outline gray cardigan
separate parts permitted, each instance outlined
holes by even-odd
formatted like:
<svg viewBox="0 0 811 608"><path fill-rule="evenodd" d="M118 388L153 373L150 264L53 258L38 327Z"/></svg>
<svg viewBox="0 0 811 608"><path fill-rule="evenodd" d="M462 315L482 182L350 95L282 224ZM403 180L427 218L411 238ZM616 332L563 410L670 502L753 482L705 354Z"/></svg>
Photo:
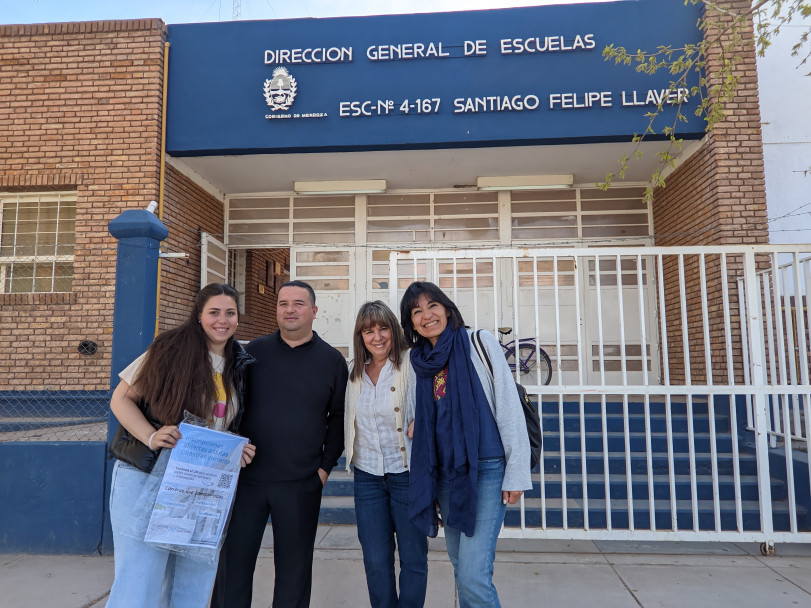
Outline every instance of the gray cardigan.
<svg viewBox="0 0 811 608"><path fill-rule="evenodd" d="M502 487L502 491L523 491L531 489L532 485L530 468L530 448L525 419L515 386L515 382L504 355L500 344L490 332L481 331L481 341L493 365L493 379L488 368L478 355L472 343L470 349L472 362L483 388L495 420L505 453L506 467ZM414 418L416 398L416 374L412 367L409 371L408 396L405 423L406 429ZM468 329L468 336L471 337L472 331Z"/></svg>

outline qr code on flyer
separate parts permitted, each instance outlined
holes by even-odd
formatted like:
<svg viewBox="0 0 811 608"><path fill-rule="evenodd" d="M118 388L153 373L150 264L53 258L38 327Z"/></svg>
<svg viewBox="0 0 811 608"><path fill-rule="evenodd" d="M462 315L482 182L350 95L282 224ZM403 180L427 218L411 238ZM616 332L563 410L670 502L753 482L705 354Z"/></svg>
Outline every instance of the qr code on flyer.
<svg viewBox="0 0 811 608"><path fill-rule="evenodd" d="M226 473L222 473L219 480L217 487L220 488L226 489L231 487L233 476L233 474Z"/></svg>

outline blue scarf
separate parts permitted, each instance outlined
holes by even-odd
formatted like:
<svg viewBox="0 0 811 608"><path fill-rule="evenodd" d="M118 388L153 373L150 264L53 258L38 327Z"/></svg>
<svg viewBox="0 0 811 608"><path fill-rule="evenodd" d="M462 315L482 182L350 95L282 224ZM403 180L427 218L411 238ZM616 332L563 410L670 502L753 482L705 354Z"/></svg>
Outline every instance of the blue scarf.
<svg viewBox="0 0 811 608"><path fill-rule="evenodd" d="M417 377L416 393L415 426L411 456L411 467L409 493L409 520L428 536L436 537L438 524L435 505L439 475L449 484L449 512L442 514L446 524L460 530L469 537L474 534L476 518L480 407L489 407L483 388L471 360L469 337L464 327L454 330L447 326L433 348L428 342L411 350L411 361ZM447 366L448 370L446 393L438 409L434 399L433 378Z"/></svg>

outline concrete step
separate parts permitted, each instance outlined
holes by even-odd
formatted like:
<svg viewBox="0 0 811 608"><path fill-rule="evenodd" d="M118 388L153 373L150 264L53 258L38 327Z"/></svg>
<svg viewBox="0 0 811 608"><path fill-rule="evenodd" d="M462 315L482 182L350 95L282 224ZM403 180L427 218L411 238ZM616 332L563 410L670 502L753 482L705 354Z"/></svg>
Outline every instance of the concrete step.
<svg viewBox="0 0 811 608"><path fill-rule="evenodd" d="M588 474L586 478L586 490L589 498L605 498L606 493L605 478L600 474ZM757 477L752 475L740 477L740 493L742 500L758 500ZM678 500L689 500L692 495L692 483L689 475L676 475L674 479L675 495ZM669 500L671 493L670 483L666 475L653 476L653 497L658 500ZM563 489L560 474L551 474L544 477L545 487L545 497L550 498L561 498ZM627 498L627 477L623 475L609 475L610 494L612 498ZM711 476L703 475L696 478L696 495L701 500L712 500L714 489ZM582 498L584 492L582 475L567 473L566 491L567 497ZM649 487L647 475L632 475L631 482L634 499L647 499L649 495ZM718 492L721 500L735 500L735 485L731 476L721 476L718 481ZM778 501L787 499L786 483L774 478L771 485L772 499ZM531 496L540 496L540 478L536 473L533 480L533 489L526 493Z"/></svg>
<svg viewBox="0 0 811 608"><path fill-rule="evenodd" d="M685 400L681 402L673 401L669 406L664 402L652 402L648 404L647 409L651 415L663 415L669 410L672 416L684 416L691 410L694 416L707 416L710 409L709 402L705 399L694 398L690 407ZM546 398L541 401L543 415L555 413L562 409L565 415L579 414L581 407L580 403L576 401L564 401L561 405L556 398ZM625 410L631 415L644 414L646 407L644 403L631 401L625 407L622 402L608 401L605 405L605 410L608 416L622 415ZM729 398L724 396L716 396L712 408L716 415L730 415ZM582 408L585 414L599 414L604 409L599 400L583 402Z"/></svg>
<svg viewBox="0 0 811 608"><path fill-rule="evenodd" d="M354 498L351 496L335 496L329 495L322 497L321 507L319 517L319 523L324 524L357 524L354 507Z"/></svg>
<svg viewBox="0 0 811 608"><path fill-rule="evenodd" d="M604 469L604 458L607 457L609 474L625 473L626 461L625 452L611 451L606 453L586 451L586 469L588 473L602 473ZM543 460L545 473L561 473L561 454L557 451L544 449ZM710 452L695 452L694 457L696 475L712 474L712 458ZM675 453L673 457L674 475L690 475L691 459L688 453ZM582 473L582 456L580 452L572 450L565 453L566 473ZM643 451L631 454L630 465L632 475L647 473L647 456ZM652 469L655 474L667 474L669 467L669 459L667 453L652 453ZM740 453L740 475L756 475L756 461L753 454ZM733 475L733 460L731 454L718 454L716 460L717 472L722 475Z"/></svg>
<svg viewBox="0 0 811 608"><path fill-rule="evenodd" d="M535 468L533 486L525 500L527 525L540 526L544 516L548 527L562 527L563 523L561 467L565 463L566 481L567 526L580 528L585 525L581 425L585 430L585 461L589 527L599 529L608 526L607 503L611 506L611 527L626 530L630 527L626 470L624 411L628 413L631 485L634 527L641 529L650 528L651 511L649 501L650 489L647 476L647 447L650 442L653 477L653 515L657 529L672 529L671 488L668 478L669 464L666 408L664 403L650 403L646 420L644 403L607 402L605 419L607 454L603 454L603 406L598 402L589 402L582 405L576 402L557 403L547 399L542 408L545 512L541 510L540 465ZM669 421L672 438L677 529L715 529L715 511L709 406L706 400L695 399L689 424L687 403L671 403ZM755 458L751 451L741 448L739 467L742 519L739 523L736 516L729 400L722 397L715 399L714 416L718 502L721 530L755 530L761 528ZM351 475L345 471L343 456L325 488L321 514L321 522L340 524L355 523ZM776 478L771 482L773 523L776 530L790 530L786 483ZM797 504L797 524L800 530L811 530L811 521L805 505ZM507 525L520 525L520 513L514 506L507 513ZM608 460L610 502L606 503L606 486L603 472ZM693 513L691 469L694 469L697 513ZM694 432L692 446L694 458L689 457L690 441L687 431L691 425ZM561 462L561 422L565 452Z"/></svg>
<svg viewBox="0 0 811 608"><path fill-rule="evenodd" d="M560 427L560 417L557 411L548 412L545 407L542 422L543 434L558 434ZM590 413L583 416L582 422L586 432L601 432L603 427L602 416L598 413ZM581 420L578 413L566 413L563 417L563 427L565 432L579 432L581 427ZM644 433L646 428L646 417L641 414L633 414L628 416L628 424L630 433ZM653 414L649 418L650 430L654 432L667 433L668 419L664 414ZM686 415L671 416L670 421L671 431L675 433L687 433L689 425ZM606 417L605 426L609 432L624 432L624 417L616 415ZM708 433L710 429L710 420L708 416L693 416L693 428L695 433ZM714 420L716 433L729 433L731 429L728 415L716 415Z"/></svg>
<svg viewBox="0 0 811 608"><path fill-rule="evenodd" d="M645 453L649 441L652 452L667 453L669 442L667 432L652 432L649 437L642 433L637 432L628 434L628 443L631 452ZM603 432L587 432L581 436L580 432L564 432L564 445L567 451L579 451L583 441L588 452L603 452ZM624 431L609 431L605 435L609 452L625 452L626 440ZM707 433L700 433L696 432L693 436L693 449L697 452L709 452L711 445L711 436ZM688 452L690 443L690 439L688 433L671 433L674 452ZM715 439L716 450L720 453L730 453L732 449L732 437L728 434L717 433ZM545 431L543 435L544 449L555 451L560 450L560 434Z"/></svg>
<svg viewBox="0 0 811 608"><path fill-rule="evenodd" d="M588 499L588 521L590 529L606 529L608 525L608 515L606 511L606 501L602 499ZM611 528L616 529L630 529L628 500L613 499L609 502L611 513ZM698 500L697 505L698 530L715 530L715 503L711 500ZM676 500L676 524L679 530L689 530L694 528L694 516L692 500ZM743 501L741 524L743 530L761 530L759 506L756 501ZM719 515L720 529L734 531L738 529L735 501L719 501ZM545 502L546 527L562 527L564 522L561 498L547 498ZM584 527L584 503L581 499L567 498L566 505L567 526L579 528ZM658 529L673 529L670 500L655 500L653 506L655 522ZM543 526L543 514L540 498L525 498L525 521L528 526ZM633 504L634 527L640 529L650 529L650 506L648 500L635 500ZM790 531L790 517L787 502L775 502L772 506L775 531ZM811 522L806 507L797 507L797 523L799 531L811 531ZM505 526L520 526L520 509L516 506L510 506L505 517Z"/></svg>
<svg viewBox="0 0 811 608"><path fill-rule="evenodd" d="M542 511L539 497L529 496L524 499L526 526L541 527L545 516L546 526L554 528L563 526L562 502L560 498L547 497L545 501L545 515ZM322 499L320 523L356 524L353 498L329 496ZM588 502L589 525L590 529L607 529L608 518L605 499L590 498ZM630 529L628 500L613 498L609 503L611 507L611 528L616 529ZM715 530L715 503L711 500L697 500L697 517L699 530ZM676 524L679 530L693 530L694 514L692 500L676 500ZM570 497L566 500L567 510L567 526L577 528L585 527L584 500ZM743 530L760 530L759 506L757 501L742 501L742 514L741 525ZM733 531L738 529L735 502L722 499L719 503L720 529ZM654 500L654 516L657 529L672 529L671 501L667 500ZM650 505L647 499L634 500L633 507L634 528L650 529ZM790 518L787 503L775 502L773 506L773 519L775 531L785 531L790 529ZM811 520L805 507L797 507L798 530L811 532ZM508 507L505 522L506 526L521 526L520 510L517 505Z"/></svg>

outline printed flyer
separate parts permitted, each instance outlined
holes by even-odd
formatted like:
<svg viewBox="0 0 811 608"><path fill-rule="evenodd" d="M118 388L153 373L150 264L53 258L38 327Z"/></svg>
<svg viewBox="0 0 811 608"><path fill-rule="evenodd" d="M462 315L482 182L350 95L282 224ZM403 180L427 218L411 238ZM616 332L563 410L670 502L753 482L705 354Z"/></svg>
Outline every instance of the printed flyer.
<svg viewBox="0 0 811 608"><path fill-rule="evenodd" d="M243 446L249 441L245 438L181 422L179 427L182 437L171 451L152 512L144 540L149 543L182 547L219 548L233 501L240 465Z"/></svg>

